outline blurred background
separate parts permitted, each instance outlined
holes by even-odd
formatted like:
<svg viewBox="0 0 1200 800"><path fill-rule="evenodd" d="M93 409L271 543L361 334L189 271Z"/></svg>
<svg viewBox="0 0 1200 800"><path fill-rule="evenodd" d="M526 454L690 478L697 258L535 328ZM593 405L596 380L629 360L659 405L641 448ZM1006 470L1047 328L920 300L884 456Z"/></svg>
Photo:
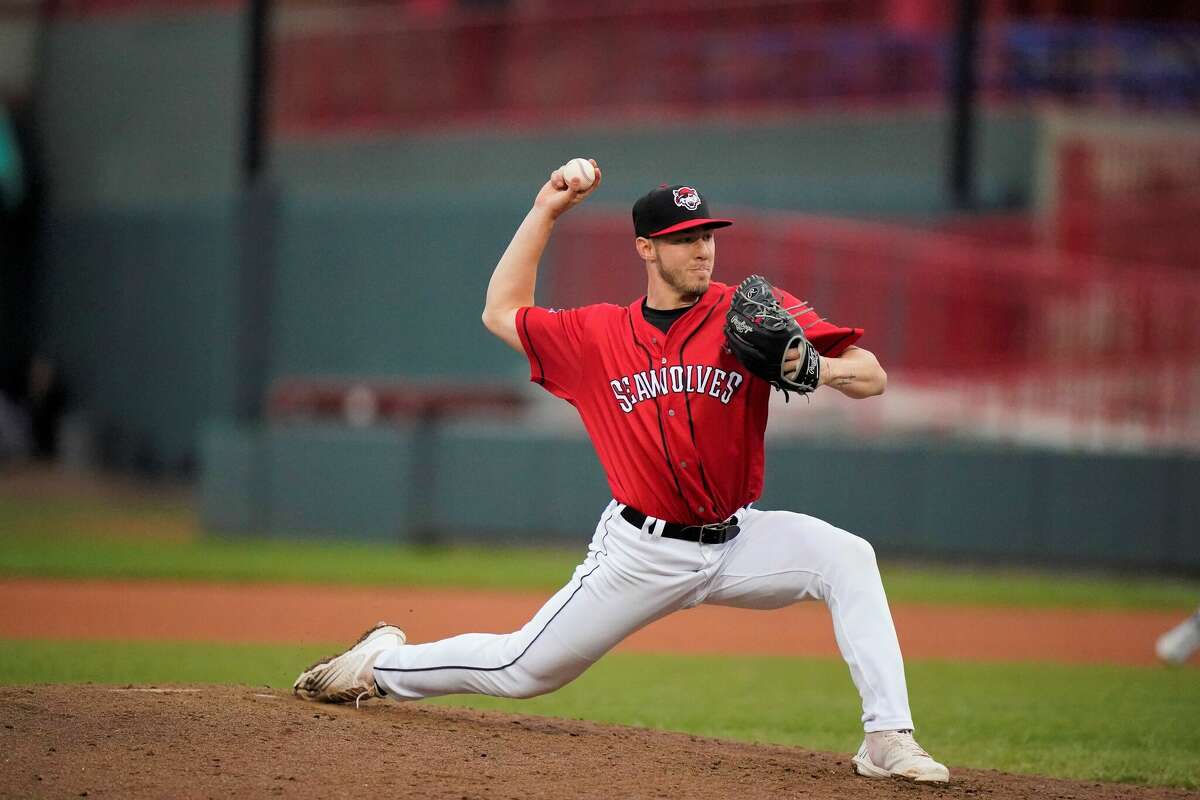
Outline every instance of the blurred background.
<svg viewBox="0 0 1200 800"><path fill-rule="evenodd" d="M858 403L824 395L773 409L764 506L807 511L870 538L882 553L1044 564L1101 564L1195 574L1200 567L1200 8L1193 3L1042 0L722 0L556 3L545 0L59 0L0 1L0 478L115 475L143 486L184 486L206 530L228 535L313 536L396 542L584 542L609 493L574 410L528 383L528 367L478 322L489 273L549 171L573 156L594 156L605 171L604 189L559 224L540 273L538 304L627 303L645 291L628 215L633 199L658 183L691 182L738 225L719 234L718 280L763 273L841 324L859 325L891 376L887 396Z"/></svg>

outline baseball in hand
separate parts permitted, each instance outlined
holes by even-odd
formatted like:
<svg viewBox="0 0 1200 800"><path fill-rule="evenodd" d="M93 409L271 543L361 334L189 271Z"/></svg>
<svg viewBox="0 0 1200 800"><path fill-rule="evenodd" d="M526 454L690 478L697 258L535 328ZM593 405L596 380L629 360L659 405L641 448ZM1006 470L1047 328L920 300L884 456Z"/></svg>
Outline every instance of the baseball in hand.
<svg viewBox="0 0 1200 800"><path fill-rule="evenodd" d="M589 189L595 179L595 169L588 159L577 157L567 162L561 169L562 177L570 188L573 179L579 179L577 190L582 191Z"/></svg>

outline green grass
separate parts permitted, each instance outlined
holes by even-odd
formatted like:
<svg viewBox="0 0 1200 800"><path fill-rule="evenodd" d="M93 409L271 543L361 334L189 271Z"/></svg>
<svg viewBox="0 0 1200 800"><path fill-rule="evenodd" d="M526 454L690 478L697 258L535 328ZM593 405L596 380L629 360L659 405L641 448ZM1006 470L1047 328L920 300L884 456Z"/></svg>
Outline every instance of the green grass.
<svg viewBox="0 0 1200 800"><path fill-rule="evenodd" d="M1200 581L1144 575L1120 575L1102 572L1037 570L979 566L970 568L892 563L883 560L880 567L889 599L893 604L906 602L949 605L965 605L1147 610L1177 610L1189 614L1200 602Z"/></svg>
<svg viewBox="0 0 1200 800"><path fill-rule="evenodd" d="M1200 788L1200 674L1196 670L1124 667L915 662L908 665L908 681L921 744L952 766L988 768L1064 777ZM778 743L849 754L860 742L858 698L841 661L820 659L748 658L615 654L606 657L579 680L550 695L520 702L479 697L443 698L430 702L625 724L741 740ZM100 683L226 683L283 688L311 660L329 653L329 647L226 645L179 643L108 643L0 641L0 684L94 681Z"/></svg>
<svg viewBox="0 0 1200 800"><path fill-rule="evenodd" d="M341 649L345 644L318 647L295 645L266 645L188 642L118 642L11 640L0 639L0 685L43 683L98 683L117 684L210 683L258 686L289 687L296 674L315 660Z"/></svg>
<svg viewBox="0 0 1200 800"><path fill-rule="evenodd" d="M10 494L0 494L0 533L42 539L55 539L62 536L121 537L141 535L154 539L193 539L195 532L194 514L186 505L177 503L124 500L106 503L87 498L53 499L16 497Z"/></svg>
<svg viewBox="0 0 1200 800"><path fill-rule="evenodd" d="M555 589L569 578L575 564L575 555L558 550L469 547L433 548L268 539L224 539L207 537L189 541L155 541L144 538L112 538L64 536L50 540L19 535L0 535L0 575L72 578L167 579L194 581L273 582L371 585L452 586L483 588L530 589Z"/></svg>
<svg viewBox="0 0 1200 800"><path fill-rule="evenodd" d="M435 586L551 591L564 584L586 548L583 539L576 550L491 547L424 548L354 542L267 539L161 538L82 532L79 526L49 522L16 525L0 500L0 577L139 579L169 579L189 581L270 582L405 586ZM915 566L884 562L881 568L891 602L1005 606L1192 610L1200 598L1200 581L1081 573L1062 574L994 568L964 569L939 566ZM104 531L114 530L113 516L102 516ZM179 525L163 524L174 531Z"/></svg>

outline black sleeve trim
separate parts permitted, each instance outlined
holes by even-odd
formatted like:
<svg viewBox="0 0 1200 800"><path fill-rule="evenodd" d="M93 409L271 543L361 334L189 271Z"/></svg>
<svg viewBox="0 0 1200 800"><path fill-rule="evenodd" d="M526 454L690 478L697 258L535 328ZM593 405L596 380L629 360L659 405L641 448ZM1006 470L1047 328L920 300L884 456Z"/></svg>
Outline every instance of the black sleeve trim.
<svg viewBox="0 0 1200 800"><path fill-rule="evenodd" d="M538 375L535 379L539 385L544 385L544 379L545 375L543 366L533 341L529 334L527 322L527 319L530 308L527 307L522 310L522 315L521 322L526 342L537 363Z"/></svg>

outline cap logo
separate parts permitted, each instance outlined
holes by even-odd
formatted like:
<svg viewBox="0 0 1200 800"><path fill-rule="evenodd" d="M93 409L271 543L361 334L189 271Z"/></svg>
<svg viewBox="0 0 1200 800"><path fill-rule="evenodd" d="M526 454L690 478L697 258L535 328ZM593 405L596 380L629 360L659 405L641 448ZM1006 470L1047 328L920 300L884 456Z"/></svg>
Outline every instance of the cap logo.
<svg viewBox="0 0 1200 800"><path fill-rule="evenodd" d="M683 186L673 191L675 205L684 208L689 211L696 211L699 207L701 202L701 198L696 190L690 187Z"/></svg>

